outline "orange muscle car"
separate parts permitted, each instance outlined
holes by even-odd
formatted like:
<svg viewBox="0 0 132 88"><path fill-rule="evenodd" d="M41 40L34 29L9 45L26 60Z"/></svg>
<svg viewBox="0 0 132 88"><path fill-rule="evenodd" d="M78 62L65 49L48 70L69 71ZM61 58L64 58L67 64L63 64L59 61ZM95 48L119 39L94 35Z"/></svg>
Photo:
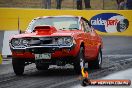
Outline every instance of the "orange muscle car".
<svg viewBox="0 0 132 88"><path fill-rule="evenodd" d="M88 20L83 17L79 16L46 16L44 17L39 17L35 19L32 20L27 29L24 33L16 35L13 36L9 42L12 53L12 63L14 71L16 75L22 75L24 71L24 67L29 64L31 63L35 63L38 70L48 70L49 66L50 65L54 65L63 66L67 64L70 64L74 66L74 68L75 72L80 73L81 73L81 68L85 67L85 63L88 63L88 67L91 68L100 68L102 63L102 48L103 46L101 37L96 33L94 28L92 26Z"/></svg>

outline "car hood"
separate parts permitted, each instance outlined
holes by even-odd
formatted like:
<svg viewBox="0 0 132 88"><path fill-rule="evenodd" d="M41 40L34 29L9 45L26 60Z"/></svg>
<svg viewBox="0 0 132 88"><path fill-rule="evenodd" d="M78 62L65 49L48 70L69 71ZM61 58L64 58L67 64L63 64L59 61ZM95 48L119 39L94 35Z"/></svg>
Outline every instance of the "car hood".
<svg viewBox="0 0 132 88"><path fill-rule="evenodd" d="M35 32L31 33L26 33L15 35L14 34L13 38L17 38L28 37L47 37L60 36L73 36L81 32L80 30L58 30L58 31L51 33L46 33L48 34Z"/></svg>

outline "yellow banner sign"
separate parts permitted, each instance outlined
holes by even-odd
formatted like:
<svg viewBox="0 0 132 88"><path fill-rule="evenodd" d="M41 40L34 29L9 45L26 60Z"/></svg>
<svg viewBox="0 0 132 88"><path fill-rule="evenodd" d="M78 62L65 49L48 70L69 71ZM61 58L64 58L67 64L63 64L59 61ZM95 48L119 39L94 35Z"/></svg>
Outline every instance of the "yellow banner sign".
<svg viewBox="0 0 132 88"><path fill-rule="evenodd" d="M33 18L44 16L50 16L67 15L82 16L86 18L91 21L91 24L96 28L98 33L104 35L119 35L128 36L132 36L132 18L131 13L132 15L132 10L54 10L36 9L27 9L9 8L0 8L0 17L1 21L0 26L0 30L17 30L18 28L18 18L20 18L20 29L24 31ZM122 30L119 29L123 28L122 29ZM107 16L106 18L104 17ZM121 26L124 25L126 26Z"/></svg>

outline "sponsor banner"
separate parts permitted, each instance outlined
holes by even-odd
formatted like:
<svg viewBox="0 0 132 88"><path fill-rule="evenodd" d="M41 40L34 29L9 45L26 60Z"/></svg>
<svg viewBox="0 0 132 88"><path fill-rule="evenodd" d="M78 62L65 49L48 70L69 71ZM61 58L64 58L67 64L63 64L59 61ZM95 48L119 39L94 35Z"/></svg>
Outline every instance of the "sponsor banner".
<svg viewBox="0 0 132 88"><path fill-rule="evenodd" d="M94 16L90 19L90 21L94 28L98 30L98 31L110 33L120 32L124 32L128 27L129 26L129 22L128 19L123 16L123 15L115 13L100 13L102 14L98 14Z"/></svg>
<svg viewBox="0 0 132 88"><path fill-rule="evenodd" d="M0 19L1 17L0 31L1 29L5 30L9 30L18 29L18 18L20 18L20 29L24 31L33 18L44 16L50 16L67 15L82 16L86 18L90 21L94 28L96 28L97 32L102 35L115 35L128 36L132 36L132 20L131 13L132 15L132 10L53 10L35 9L27 9L9 8L0 8Z"/></svg>

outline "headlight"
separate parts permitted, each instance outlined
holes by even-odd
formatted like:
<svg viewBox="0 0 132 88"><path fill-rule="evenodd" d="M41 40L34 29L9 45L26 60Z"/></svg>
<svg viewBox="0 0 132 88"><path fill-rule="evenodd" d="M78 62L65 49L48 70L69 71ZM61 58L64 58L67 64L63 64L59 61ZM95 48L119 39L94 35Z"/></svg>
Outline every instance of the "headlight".
<svg viewBox="0 0 132 88"><path fill-rule="evenodd" d="M71 45L73 43L73 39L69 37L68 38L64 38L64 44L67 45Z"/></svg>
<svg viewBox="0 0 132 88"><path fill-rule="evenodd" d="M21 45L28 45L28 40L24 39L21 39Z"/></svg>
<svg viewBox="0 0 132 88"><path fill-rule="evenodd" d="M58 44L59 45L63 45L64 39L63 38L59 38L57 42Z"/></svg>
<svg viewBox="0 0 132 88"><path fill-rule="evenodd" d="M18 46L20 45L20 40L18 39L12 39L11 42L12 46L15 46L13 47Z"/></svg>
<svg viewBox="0 0 132 88"><path fill-rule="evenodd" d="M20 38L16 39L12 39L11 41L11 45L14 47L25 46L29 45L28 44L28 40L24 39L18 39Z"/></svg>
<svg viewBox="0 0 132 88"><path fill-rule="evenodd" d="M57 41L58 45L71 45L73 43L73 39L70 37L61 37L60 39L59 37Z"/></svg>

